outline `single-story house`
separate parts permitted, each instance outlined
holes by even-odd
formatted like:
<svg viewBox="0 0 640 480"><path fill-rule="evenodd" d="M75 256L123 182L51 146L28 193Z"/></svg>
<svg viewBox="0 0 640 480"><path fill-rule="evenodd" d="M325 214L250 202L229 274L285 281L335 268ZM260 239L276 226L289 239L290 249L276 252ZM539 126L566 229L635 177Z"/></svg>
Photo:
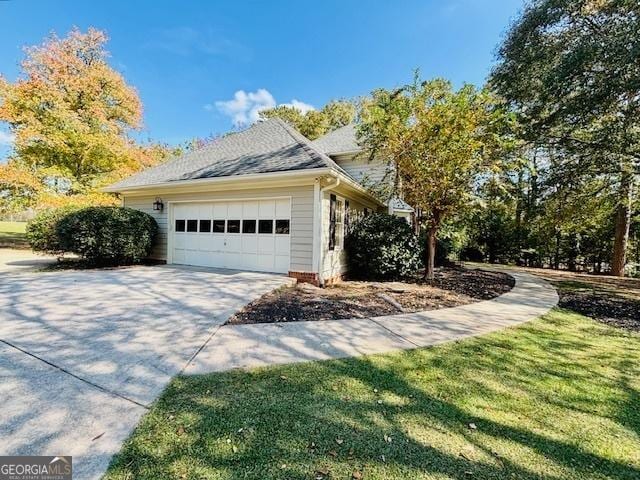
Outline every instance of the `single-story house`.
<svg viewBox="0 0 640 480"><path fill-rule="evenodd" d="M344 246L345 225L355 212L384 211L407 217L412 208L400 200L384 203L369 192L364 183L383 179L387 166L382 162L369 162L357 155L361 150L356 141L355 126L347 125L312 142L280 119L270 119L255 124L246 130L227 135L205 146L107 187L104 191L120 193L124 206L146 212L156 218L160 231L153 257L168 263L258 271L285 273L300 280L323 285L336 279L346 272Z"/></svg>

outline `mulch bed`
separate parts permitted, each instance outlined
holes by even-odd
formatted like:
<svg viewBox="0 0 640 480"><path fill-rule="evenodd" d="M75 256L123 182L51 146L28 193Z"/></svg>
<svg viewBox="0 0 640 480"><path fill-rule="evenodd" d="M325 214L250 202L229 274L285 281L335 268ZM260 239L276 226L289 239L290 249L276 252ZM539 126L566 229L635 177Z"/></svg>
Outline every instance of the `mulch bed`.
<svg viewBox="0 0 640 480"><path fill-rule="evenodd" d="M371 282L347 281L323 289L304 284L279 289L264 296L248 305L228 320L227 324L246 324L362 318L452 307L494 298L510 290L514 284L513 277L503 273L456 267L437 268L433 284L426 284L419 275L405 282Z"/></svg>
<svg viewBox="0 0 640 480"><path fill-rule="evenodd" d="M564 290L560 284L560 297L559 306L593 318L606 324L626 329L640 332L640 300L633 299L608 293L600 292L572 290Z"/></svg>

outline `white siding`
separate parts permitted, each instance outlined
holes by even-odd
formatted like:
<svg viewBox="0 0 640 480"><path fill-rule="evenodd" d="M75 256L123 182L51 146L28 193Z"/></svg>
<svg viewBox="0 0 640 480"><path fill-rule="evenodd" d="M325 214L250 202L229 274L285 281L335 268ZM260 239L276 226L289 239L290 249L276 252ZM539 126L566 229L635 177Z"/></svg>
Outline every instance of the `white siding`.
<svg viewBox="0 0 640 480"><path fill-rule="evenodd" d="M336 246L334 250L329 250L330 196L332 193L349 201L349 208L352 214L363 212L364 206L359 202L339 193L333 192L324 192L321 211L323 218L323 230L321 246L322 256L322 278L329 279L347 272L347 263L346 254L342 246Z"/></svg>
<svg viewBox="0 0 640 480"><path fill-rule="evenodd" d="M313 185L284 187L274 187L259 189L225 190L213 190L209 192L187 193L156 193L143 196L124 196L124 206L146 212L155 218L159 227L159 235L153 255L154 258L166 260L167 256L168 214L168 202L176 201L232 200L277 197L291 197L291 270L298 271L313 271L312 262L313 234ZM161 212L153 211L153 203L156 197L160 197L165 204L165 209Z"/></svg>

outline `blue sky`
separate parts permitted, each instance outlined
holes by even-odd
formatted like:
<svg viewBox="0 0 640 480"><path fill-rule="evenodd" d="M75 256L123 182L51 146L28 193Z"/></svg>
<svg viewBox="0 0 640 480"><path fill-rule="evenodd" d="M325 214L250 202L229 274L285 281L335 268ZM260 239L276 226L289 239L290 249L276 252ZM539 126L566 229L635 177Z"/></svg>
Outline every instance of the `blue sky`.
<svg viewBox="0 0 640 480"><path fill-rule="evenodd" d="M249 122L261 106L298 101L297 105L320 107L331 99L361 96L378 87L391 87L410 81L414 68L419 68L424 78L440 76L451 79L456 85L466 82L482 84L492 64L495 50L509 23L522 7L522 0L447 0L357 1L352 0L294 1L127 1L9 0L0 2L0 74L11 80L17 79L23 46L40 43L51 30L62 36L75 25L84 30L90 26L105 30L109 36L110 63L138 90L144 106L144 129L138 136L172 144L230 130L235 122ZM9 151L7 130L0 127L0 159Z"/></svg>

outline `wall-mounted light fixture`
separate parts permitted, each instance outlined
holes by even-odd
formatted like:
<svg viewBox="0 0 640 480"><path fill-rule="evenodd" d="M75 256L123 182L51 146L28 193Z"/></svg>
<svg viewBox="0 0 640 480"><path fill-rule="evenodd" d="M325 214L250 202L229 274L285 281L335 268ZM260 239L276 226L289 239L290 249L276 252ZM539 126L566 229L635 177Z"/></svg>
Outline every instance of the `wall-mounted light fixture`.
<svg viewBox="0 0 640 480"><path fill-rule="evenodd" d="M156 211L162 211L164 207L164 205L161 199L162 198L157 197L156 198L153 204L153 210Z"/></svg>

